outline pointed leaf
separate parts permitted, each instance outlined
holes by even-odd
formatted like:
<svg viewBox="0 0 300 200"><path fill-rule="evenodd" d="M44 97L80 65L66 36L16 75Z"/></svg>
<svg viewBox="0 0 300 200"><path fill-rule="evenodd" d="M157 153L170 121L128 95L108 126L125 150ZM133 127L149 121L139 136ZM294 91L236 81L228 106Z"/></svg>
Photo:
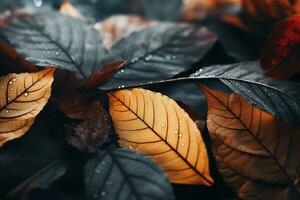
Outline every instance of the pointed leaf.
<svg viewBox="0 0 300 200"><path fill-rule="evenodd" d="M53 80L54 69L50 68L34 73L10 74L6 76L0 78L0 125L0 147L6 142L13 139L17 138L21 136L30 128L33 123L36 116L43 108L47 102L51 94L51 87Z"/></svg>
<svg viewBox="0 0 300 200"><path fill-rule="evenodd" d="M210 185L214 182L210 174L208 157L205 145L199 130L194 122L184 110L179 107L175 101L161 94L142 89L134 89L132 90L123 90L116 92L110 94L110 111L114 124L115 130L119 136L121 146L135 149L154 159L167 173L172 183L191 184L199 184Z"/></svg>
<svg viewBox="0 0 300 200"><path fill-rule="evenodd" d="M300 150L300 146L298 142L300 139L300 129L297 129L248 103L244 98L237 94L225 94L202 86L202 88L207 98L208 108L207 126L211 136L214 153L218 162L218 167L225 180L229 187L232 187L241 199L300 199L300 187L299 180L300 170L299 166L300 162L300 158L298 154Z"/></svg>
<svg viewBox="0 0 300 200"><path fill-rule="evenodd" d="M85 184L87 196L87 199L99 199L103 200L118 199L138 199L142 200L151 199L164 199L169 200L174 199L171 186L168 182L167 178L159 167L152 161L148 158L134 152L124 149L106 149L102 151L98 151L98 153L88 161L85 167Z"/></svg>
<svg viewBox="0 0 300 200"><path fill-rule="evenodd" d="M240 94L256 106L266 111L279 118L282 118L289 122L292 122L298 125L300 118L300 84L290 81L275 81L270 79L264 75L258 62L247 62L245 63L240 63L229 65L219 65L206 67L191 75L192 78L199 79L219 79L235 92Z"/></svg>
<svg viewBox="0 0 300 200"><path fill-rule="evenodd" d="M99 66L100 56L105 52L100 34L91 26L86 24L80 20L66 16L56 12L45 12L41 13L38 13L27 16L12 16L11 23L2 30L4 35L15 48L21 54L28 60L40 66L54 66L76 72L79 77L83 78L87 78L96 71Z"/></svg>
<svg viewBox="0 0 300 200"><path fill-rule="evenodd" d="M133 33L127 37L120 40L112 47L110 54L102 59L107 63L117 60L123 60L128 63L123 66L123 70L120 71L113 76L108 83L101 87L106 89L113 88L122 87L122 85L135 85L142 82L159 80L173 77L181 73L192 69L193 64L202 59L215 43L217 39L215 35L204 28L200 28L186 24L164 23L158 24Z"/></svg>

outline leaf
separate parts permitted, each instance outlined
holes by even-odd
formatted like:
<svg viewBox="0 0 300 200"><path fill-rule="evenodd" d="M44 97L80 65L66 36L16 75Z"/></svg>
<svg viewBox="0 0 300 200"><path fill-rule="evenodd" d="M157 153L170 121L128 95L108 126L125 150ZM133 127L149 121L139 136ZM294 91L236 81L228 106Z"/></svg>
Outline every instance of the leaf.
<svg viewBox="0 0 300 200"><path fill-rule="evenodd" d="M11 190L6 196L6 198L10 198L15 197L20 194L22 200L23 199L27 199L28 193L33 189L39 188L44 189L46 189L50 187L51 183L52 183L59 178L65 174L67 169L67 164L65 161L61 160L56 160L48 165L44 168L31 177L30 177L20 184Z"/></svg>
<svg viewBox="0 0 300 200"><path fill-rule="evenodd" d="M80 20L66 16L56 12L44 12L26 16L12 16L11 23L3 28L2 29L4 35L16 50L29 61L41 66L49 66L49 65L72 71L77 73L78 77L83 78L87 78L96 71L100 66L100 56L104 54L105 52L100 34L91 26L86 24Z"/></svg>
<svg viewBox="0 0 300 200"><path fill-rule="evenodd" d="M275 79L286 79L292 77L300 72L299 61L299 49L300 37L299 33L300 27L300 15L295 15L279 22L273 29L266 40L261 50L260 57L261 67L266 71L267 75Z"/></svg>
<svg viewBox="0 0 300 200"><path fill-rule="evenodd" d="M187 24L163 23L158 24L133 33L129 36L118 41L112 48L109 55L102 59L107 63L117 60L123 60L127 62L119 73L116 73L108 82L108 83L101 87L106 89L132 85L143 82L161 80L161 79L170 78L181 73L192 69L193 64L202 59L215 43L217 39L215 35L204 28L200 28Z"/></svg>
<svg viewBox="0 0 300 200"><path fill-rule="evenodd" d="M89 102L89 105L85 108L84 117L80 122L76 122L69 124L66 132L67 138L68 143L81 151L94 152L105 143L111 130L111 123L109 115L105 108L101 105L99 101L95 101L93 102Z"/></svg>
<svg viewBox="0 0 300 200"><path fill-rule="evenodd" d="M225 94L202 86L202 88L207 98L208 108L207 126L212 139L212 145L219 169L229 187L233 188L241 199L300 199L300 187L299 180L300 170L299 166L300 162L300 158L298 154L300 150L300 146L298 142L300 139L300 129L297 129L279 119L274 118L273 116L249 104L244 98L237 94Z"/></svg>
<svg viewBox="0 0 300 200"><path fill-rule="evenodd" d="M103 43L108 49L112 47L120 38L130 35L132 32L140 30L148 26L159 23L151 20L147 20L146 18L140 16L134 15L115 15L103 21L98 22L93 26L104 36L104 40Z"/></svg>
<svg viewBox="0 0 300 200"><path fill-rule="evenodd" d="M119 142L121 146L135 149L152 158L164 169L172 183L191 184L197 184L212 185L214 181L210 176L209 163L208 157L205 145L197 126L184 110L179 107L175 101L161 94L142 89L134 89L132 90L122 90L109 94L110 100L110 111L116 132L120 138Z"/></svg>
<svg viewBox="0 0 300 200"><path fill-rule="evenodd" d="M53 76L55 69L49 68L39 72L33 73L11 74L0 78L0 97L1 95L0 102L0 146L1 146L8 141L19 137L23 135L30 128L33 123L36 116L43 108L47 102L51 94L51 85L53 81Z"/></svg>
<svg viewBox="0 0 300 200"><path fill-rule="evenodd" d="M142 200L147 199L175 199L172 192L172 188L168 182L167 178L159 167L151 160L141 155L125 149L110 149L108 148L99 152L94 156L88 160L84 170L85 178L85 184L87 199L99 199L103 200L118 199L138 199Z"/></svg>
<svg viewBox="0 0 300 200"><path fill-rule="evenodd" d="M65 15L76 18L83 20L85 19L81 14L69 1L70 0L64 0L60 7L60 12Z"/></svg>
<svg viewBox="0 0 300 200"><path fill-rule="evenodd" d="M64 121L61 117L53 118L54 113L44 109L38 117L37 121L27 134L17 140L14 140L6 144L0 149L0 198L10 190L14 188L25 180L32 176L45 167L54 161L62 158L64 154L65 139L64 134Z"/></svg>
<svg viewBox="0 0 300 200"><path fill-rule="evenodd" d="M206 79L219 79L231 89L235 92L240 94L255 106L273 115L278 118L282 118L288 122L292 122L297 125L300 120L300 90L299 84L291 81L274 81L265 76L262 71L258 62L247 62L243 63L239 63L230 65L223 65L211 66L200 69L199 71L191 75L192 78L197 80Z"/></svg>
<svg viewBox="0 0 300 200"><path fill-rule="evenodd" d="M275 19L275 20L282 19L295 14L299 13L300 3L299 1L283 0L277 1L279 0L255 0L257 1L249 0L242 0L243 6L247 12L250 16L256 19L263 20L263 21Z"/></svg>
<svg viewBox="0 0 300 200"><path fill-rule="evenodd" d="M219 15L223 14L224 11L232 9L232 10L237 9L241 6L241 0L212 0L208 1L204 0L186 0L184 4L183 9L184 15L184 19L188 21L200 21L213 15L219 14Z"/></svg>

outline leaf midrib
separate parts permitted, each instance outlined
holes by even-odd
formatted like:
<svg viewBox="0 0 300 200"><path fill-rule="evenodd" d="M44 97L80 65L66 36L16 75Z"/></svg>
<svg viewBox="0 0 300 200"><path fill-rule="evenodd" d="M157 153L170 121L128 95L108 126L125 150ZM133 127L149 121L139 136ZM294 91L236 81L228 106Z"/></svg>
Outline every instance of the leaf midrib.
<svg viewBox="0 0 300 200"><path fill-rule="evenodd" d="M115 95L111 93L112 97L113 96L124 106L138 118L156 135L162 140L160 141L164 141L164 142L169 148L173 150L173 152L177 155L197 174L201 177L208 183L212 185L213 185L213 182L208 179L200 172L196 169L195 170L194 166L185 159L184 156L183 156L177 152L177 150L173 147L163 138L147 123L138 115L129 107Z"/></svg>

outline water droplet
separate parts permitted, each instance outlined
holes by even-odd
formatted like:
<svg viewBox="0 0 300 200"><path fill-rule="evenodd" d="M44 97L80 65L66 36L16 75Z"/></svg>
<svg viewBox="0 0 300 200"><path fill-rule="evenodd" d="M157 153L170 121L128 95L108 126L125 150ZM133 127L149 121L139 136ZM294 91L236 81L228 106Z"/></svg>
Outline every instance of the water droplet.
<svg viewBox="0 0 300 200"><path fill-rule="evenodd" d="M11 100L9 97L6 99Z"/></svg>
<svg viewBox="0 0 300 200"><path fill-rule="evenodd" d="M24 95L26 97L30 94L27 92L25 92Z"/></svg>
<svg viewBox="0 0 300 200"><path fill-rule="evenodd" d="M178 57L174 55L170 58L175 59Z"/></svg>
<svg viewBox="0 0 300 200"><path fill-rule="evenodd" d="M150 53L149 55L145 57L145 59L146 61L150 61L152 59L152 55Z"/></svg>
<svg viewBox="0 0 300 200"><path fill-rule="evenodd" d="M183 144L182 142L181 146L185 146L184 142Z"/></svg>
<svg viewBox="0 0 300 200"><path fill-rule="evenodd" d="M9 113L8 109L7 111L6 109L6 113Z"/></svg>
<svg viewBox="0 0 300 200"><path fill-rule="evenodd" d="M15 82L16 80L16 78L13 78L12 81Z"/></svg>
<svg viewBox="0 0 300 200"><path fill-rule="evenodd" d="M179 137L181 138L183 136L180 132Z"/></svg>
<svg viewBox="0 0 300 200"><path fill-rule="evenodd" d="M10 86L12 84L14 83L11 81L9 81Z"/></svg>
<svg viewBox="0 0 300 200"><path fill-rule="evenodd" d="M121 85L121 88L125 88L125 85Z"/></svg>
<svg viewBox="0 0 300 200"><path fill-rule="evenodd" d="M33 0L34 5L37 7L41 7L43 4L43 0Z"/></svg>
<svg viewBox="0 0 300 200"><path fill-rule="evenodd" d="M57 55L61 55L60 54L58 51L54 53Z"/></svg>
<svg viewBox="0 0 300 200"><path fill-rule="evenodd" d="M131 63L134 63L138 61L138 58L133 58L131 61Z"/></svg>
<svg viewBox="0 0 300 200"><path fill-rule="evenodd" d="M107 163L104 161L103 160L102 165L105 165Z"/></svg>
<svg viewBox="0 0 300 200"><path fill-rule="evenodd" d="M11 88L9 89L12 91L15 89Z"/></svg>
<svg viewBox="0 0 300 200"><path fill-rule="evenodd" d="M4 86L1 86L2 89L4 89Z"/></svg>
<svg viewBox="0 0 300 200"><path fill-rule="evenodd" d="M106 194L105 190L104 192L103 190L101 193L101 196L105 196Z"/></svg>
<svg viewBox="0 0 300 200"><path fill-rule="evenodd" d="M165 127L167 125L164 123L163 122L162 127Z"/></svg>
<svg viewBox="0 0 300 200"><path fill-rule="evenodd" d="M123 69L121 69L120 72L123 73L126 71Z"/></svg>
<svg viewBox="0 0 300 200"><path fill-rule="evenodd" d="M164 57L168 60L172 59L171 58L171 55L167 55Z"/></svg>
<svg viewBox="0 0 300 200"><path fill-rule="evenodd" d="M98 175L101 171L99 169L96 169L95 171Z"/></svg>
<svg viewBox="0 0 300 200"><path fill-rule="evenodd" d="M174 133L176 136L178 134L178 130L177 129Z"/></svg>

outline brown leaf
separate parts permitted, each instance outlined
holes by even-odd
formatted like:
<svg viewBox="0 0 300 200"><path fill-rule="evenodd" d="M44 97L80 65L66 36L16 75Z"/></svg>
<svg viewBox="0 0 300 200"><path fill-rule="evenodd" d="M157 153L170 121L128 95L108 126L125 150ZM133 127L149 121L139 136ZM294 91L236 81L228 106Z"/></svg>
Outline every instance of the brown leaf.
<svg viewBox="0 0 300 200"><path fill-rule="evenodd" d="M109 18L101 22L96 23L94 26L97 30L103 34L104 39L103 43L107 48L111 48L115 42L116 42L121 38L128 35L134 31L137 31L148 26L158 23L159 22L148 20L142 17L133 15L117 15Z"/></svg>
<svg viewBox="0 0 300 200"><path fill-rule="evenodd" d="M34 72L38 70L36 66L31 63L27 61L13 49L10 45L3 43L1 43L0 46L0 58L1 62L3 65L4 71L9 72Z"/></svg>
<svg viewBox="0 0 300 200"><path fill-rule="evenodd" d="M298 155L300 151L300 130L293 127L279 119L275 118L271 115L253 106L249 103L241 96L237 94L225 94L202 86L208 102L208 111L207 124L209 132L212 138L212 146L217 161L217 165L225 181L237 194L242 199L300 199L300 186L299 182L300 168L300 158Z"/></svg>
<svg viewBox="0 0 300 200"><path fill-rule="evenodd" d="M242 0L243 7L251 17L265 21L268 20L272 19L274 20L283 19L290 16L295 14L300 13L300 1L298 0L292 0L294 1L288 0Z"/></svg>
<svg viewBox="0 0 300 200"><path fill-rule="evenodd" d="M69 126L67 132L67 140L69 144L82 151L93 152L97 150L105 141L111 129L111 123L109 115L102 105L101 105L99 101L95 101L89 105L86 109L84 115L86 118L82 120L78 123L74 123Z"/></svg>
<svg viewBox="0 0 300 200"><path fill-rule="evenodd" d="M55 70L51 68L34 73L10 74L6 76L0 78L0 124L1 122L0 131L0 147L6 142L13 139L21 136L29 129L33 122L36 116L43 108L47 102L50 96L51 92L51 85L53 81L53 75Z"/></svg>
<svg viewBox="0 0 300 200"><path fill-rule="evenodd" d="M64 0L60 7L60 12L65 15L69 16L83 20L85 19L81 13L68 1L70 0Z"/></svg>
<svg viewBox="0 0 300 200"><path fill-rule="evenodd" d="M225 8L235 7L239 8L241 5L241 0L184 0L184 5L183 9L184 15L184 19L188 21L193 21L202 20L212 15L216 15L223 12L221 11L227 9Z"/></svg>
<svg viewBox="0 0 300 200"><path fill-rule="evenodd" d="M300 42L300 15L295 15L279 22L274 28L266 40L261 50L260 56L260 60L262 68L266 71L267 75L275 79L284 79L289 78L295 75L300 72L300 59L299 61L300 50L299 46Z"/></svg>
<svg viewBox="0 0 300 200"><path fill-rule="evenodd" d="M124 61L115 61L115 62L104 65L102 69L98 72L92 75L85 83L86 88L89 89L95 88L105 83L119 70L123 67L126 62Z"/></svg>
<svg viewBox="0 0 300 200"><path fill-rule="evenodd" d="M115 92L109 94L110 100L110 111L115 129L119 137L119 142L121 146L134 149L141 152L155 160L165 171L168 175L171 182L183 184L197 184L212 185L214 181L210 175L208 155L200 132L195 123L183 109L181 109L175 101L161 94L142 89L134 89L132 90L124 90Z"/></svg>

